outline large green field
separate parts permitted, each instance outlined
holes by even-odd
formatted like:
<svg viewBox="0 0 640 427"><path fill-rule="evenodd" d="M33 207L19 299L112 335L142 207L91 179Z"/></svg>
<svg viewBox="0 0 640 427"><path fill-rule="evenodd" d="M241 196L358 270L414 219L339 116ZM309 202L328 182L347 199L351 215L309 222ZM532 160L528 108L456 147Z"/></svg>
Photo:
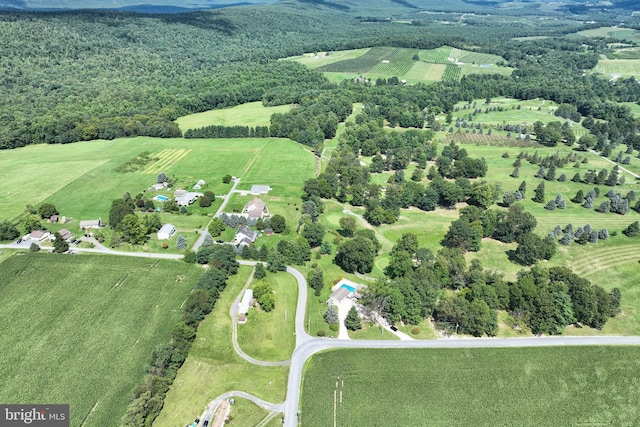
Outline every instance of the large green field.
<svg viewBox="0 0 640 427"><path fill-rule="evenodd" d="M397 77L409 83L430 82L445 80L457 80L463 75L476 73L481 74L491 73L510 74L513 69L495 65L504 60L500 56L463 50L446 46L437 49L425 50L403 48L377 47L344 51L308 54L286 59L297 61L309 67L325 73L330 80L337 82L362 76L369 79Z"/></svg>
<svg viewBox="0 0 640 427"><path fill-rule="evenodd" d="M28 254L20 253L0 263L0 298L3 302L0 318L2 329L0 336L0 374L3 378L0 390L0 401L7 403L69 403L71 410L71 426L97 426L116 425L131 401L133 388L144 375L144 368L154 347L165 343L181 312L180 308L202 270L192 265L177 262L110 256Z"/></svg>
<svg viewBox="0 0 640 427"><path fill-rule="evenodd" d="M211 110L199 113L192 114L178 118L176 121L183 133L189 129L199 128L212 125L225 126L247 126L251 127L260 126L269 126L271 115L275 113L283 113L289 111L291 105L286 105L271 107L264 107L261 102L251 102L228 108Z"/></svg>
<svg viewBox="0 0 640 427"><path fill-rule="evenodd" d="M210 190L219 195L227 193L232 185L222 183L221 178L227 174L241 177L241 188L250 188L251 184L263 184L272 186L271 197L284 199L292 192L297 195L299 184L314 175L313 154L301 145L286 139L206 139L200 140L140 138L97 141L65 145L35 145L13 150L5 150L0 160L0 178L4 184L0 195L0 219L14 219L23 212L26 204L37 205L45 201L55 204L61 214L74 220L65 227L77 233L78 220L100 218L107 220L112 200L128 192L133 196L144 192L154 183L160 171L177 180L175 188L190 188L201 178L208 183L202 190ZM196 228L206 225L208 219L201 216L214 214L219 202L206 209L198 208L197 203L189 208L193 215L173 215L161 213L162 221L173 223L179 232L193 236ZM152 161L140 170L133 172L117 172L116 168L144 151L151 153ZM171 198L174 190L157 192ZM271 211L278 214L278 208L274 205ZM279 163L288 167L272 167ZM149 251L159 246L151 244ZM294 184L296 189L289 189Z"/></svg>
<svg viewBox="0 0 640 427"><path fill-rule="evenodd" d="M529 426L636 425L640 412L637 402L640 397L640 347L553 347L548 348L375 350L335 350L313 356L306 364L303 381L301 417L302 425L310 427L333 425L337 427L355 425L378 426L396 425L409 426Z"/></svg>

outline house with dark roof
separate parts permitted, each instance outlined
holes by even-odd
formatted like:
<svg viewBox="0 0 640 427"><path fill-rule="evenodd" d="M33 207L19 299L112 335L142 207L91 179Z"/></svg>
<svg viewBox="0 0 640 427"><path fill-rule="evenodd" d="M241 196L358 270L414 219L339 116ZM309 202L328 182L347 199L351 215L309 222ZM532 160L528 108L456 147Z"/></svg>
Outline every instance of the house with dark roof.
<svg viewBox="0 0 640 427"><path fill-rule="evenodd" d="M68 242L74 239L74 235L68 230L66 229L62 229L57 233L59 233L63 240Z"/></svg>
<svg viewBox="0 0 640 427"><path fill-rule="evenodd" d="M250 218L257 219L261 219L269 216L269 212L266 205L262 200L258 198L254 198L253 200L246 204L242 212L245 215Z"/></svg>
<svg viewBox="0 0 640 427"><path fill-rule="evenodd" d="M257 238L258 232L250 229L245 225L241 225L236 233L232 242L231 243L235 246L241 245L242 246L247 246L255 242L256 238Z"/></svg>

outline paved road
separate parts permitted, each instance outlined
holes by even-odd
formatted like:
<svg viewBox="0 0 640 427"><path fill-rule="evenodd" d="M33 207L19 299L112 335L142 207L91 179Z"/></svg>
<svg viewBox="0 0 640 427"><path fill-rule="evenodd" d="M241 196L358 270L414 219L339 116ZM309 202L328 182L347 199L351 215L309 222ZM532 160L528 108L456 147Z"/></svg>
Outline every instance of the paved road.
<svg viewBox="0 0 640 427"><path fill-rule="evenodd" d="M213 217L207 224L201 232L199 237L196 242L191 249L192 251L197 252L200 246L201 246L208 231L209 224L211 223L212 219L220 216L227 204L232 193L236 192L236 186L239 184L240 180L239 178L235 180L234 179L232 187L227 194L221 197L223 199L222 203L216 212Z"/></svg>
<svg viewBox="0 0 640 427"><path fill-rule="evenodd" d="M640 175L637 174L625 168L620 164L619 164L612 160L604 156L602 156L594 150L589 151L593 153L600 156L603 159L611 164L616 165L620 168L619 169L633 176L634 178L639 179Z"/></svg>
<svg viewBox="0 0 640 427"><path fill-rule="evenodd" d="M434 340L383 341L373 340L345 340L313 338L304 329L307 295L307 283L303 275L296 269L287 266L287 271L296 278L299 289L295 323L296 337L296 348L293 354L288 381L286 401L282 404L275 404L263 401L252 395L242 392L228 392L212 401L204 412L210 417L205 419L203 414L202 420L210 418L220 402L226 398L236 396L247 398L270 412L285 412L284 426L293 427L298 425L298 412L301 384L302 371L305 361L314 354L323 350L346 348L373 348L377 349L400 348L472 348L523 347L562 346L615 345L640 345L640 336L588 337L570 337L566 336L554 337L506 338L467 338L461 339L453 338ZM173 254L121 252L102 247L95 248L73 248L76 252L104 253L112 255L168 259L181 259L182 255ZM27 249L24 245L14 243L0 245L0 248ZM255 261L239 260L240 265L256 265Z"/></svg>
<svg viewBox="0 0 640 427"><path fill-rule="evenodd" d="M200 417L202 423L205 420L211 420L217 407L225 400L234 397L240 397L251 401L265 410L276 413L283 412L284 404L274 404L260 399L248 393L240 391L230 391L219 396L210 403Z"/></svg>

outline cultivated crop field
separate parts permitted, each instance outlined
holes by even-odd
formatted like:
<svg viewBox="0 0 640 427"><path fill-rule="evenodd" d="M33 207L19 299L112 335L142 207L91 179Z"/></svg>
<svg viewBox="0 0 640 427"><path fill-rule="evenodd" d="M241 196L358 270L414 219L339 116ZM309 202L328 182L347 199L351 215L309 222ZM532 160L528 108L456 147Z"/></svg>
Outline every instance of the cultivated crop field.
<svg viewBox="0 0 640 427"><path fill-rule="evenodd" d="M297 61L326 74L329 79L336 82L361 76L374 80L378 78L388 78L396 76L410 83L429 82L444 80L458 80L463 75L475 73L491 73L510 74L513 69L506 67L497 67L496 64L504 59L495 55L474 52L445 46L430 50L420 50L405 48L375 47L368 49L359 49L346 51L332 52L326 55L322 54L309 54L285 59ZM413 60L416 55L419 60ZM459 61L456 65L453 61Z"/></svg>
<svg viewBox="0 0 640 427"><path fill-rule="evenodd" d="M594 70L595 71L606 75L612 78L617 77L640 77L640 60L636 59L600 59Z"/></svg>
<svg viewBox="0 0 640 427"><path fill-rule="evenodd" d="M290 110L290 105L286 105L270 107L263 106L261 102L251 102L236 106L222 109L216 109L180 117L175 121L178 125L183 133L190 129L199 128L212 125L227 126L247 126L251 127L260 126L269 126L271 115L277 113L284 113Z"/></svg>
<svg viewBox="0 0 640 427"><path fill-rule="evenodd" d="M315 355L307 362L303 380L301 420L303 426L397 425L410 426L432 425L443 426L473 425L478 426L514 425L523 426L558 425L634 425L640 416L637 402L640 397L640 347L551 347L547 348L377 350L335 350Z"/></svg>
<svg viewBox="0 0 640 427"><path fill-rule="evenodd" d="M111 256L30 254L20 253L0 263L0 299L4 302L0 317L3 332L0 336L0 368L3 384L0 390L0 401L7 403L39 402L44 403L70 403L72 427L116 425L131 401L133 388L144 375L144 367L155 347L166 342L181 312L180 308L201 272L200 268L185 263Z"/></svg>

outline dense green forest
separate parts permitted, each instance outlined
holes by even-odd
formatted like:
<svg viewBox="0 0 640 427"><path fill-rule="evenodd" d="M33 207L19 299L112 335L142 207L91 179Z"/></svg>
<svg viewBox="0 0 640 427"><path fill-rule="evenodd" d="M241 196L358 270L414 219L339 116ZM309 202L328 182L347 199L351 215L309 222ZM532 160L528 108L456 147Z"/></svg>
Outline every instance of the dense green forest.
<svg viewBox="0 0 640 427"><path fill-rule="evenodd" d="M505 26L491 19L480 19L462 33L459 26L441 24L442 17L420 14L414 25L385 22L374 22L326 7L314 6L292 1L273 5L224 9L219 11L163 15L151 15L115 12L0 13L0 35L4 43L0 47L0 107L0 148L12 148L34 143L65 143L83 140L138 135L168 137L180 134L173 120L180 115L264 99L273 104L298 101L305 92L331 87L322 76L293 63L276 63L276 59L311 51L347 49L374 46L435 48L445 44L501 53L515 61L521 49L505 42L516 36L563 34L586 26L564 19L521 23L516 26ZM283 100L280 93L289 93Z"/></svg>

